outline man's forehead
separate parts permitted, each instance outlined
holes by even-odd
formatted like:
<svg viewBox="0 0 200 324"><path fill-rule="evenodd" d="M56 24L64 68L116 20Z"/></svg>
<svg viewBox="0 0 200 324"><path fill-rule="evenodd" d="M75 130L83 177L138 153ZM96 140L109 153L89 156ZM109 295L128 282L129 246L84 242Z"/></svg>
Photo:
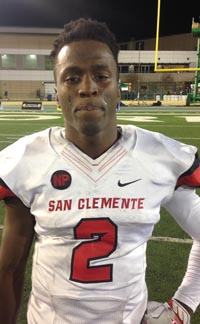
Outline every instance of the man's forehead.
<svg viewBox="0 0 200 324"><path fill-rule="evenodd" d="M102 42L90 40L86 40L82 41L75 41L71 43L64 45L59 52L57 58L57 64L61 63L66 60L68 60L68 59L73 61L77 60L90 59L88 60L94 59L98 60L103 59L107 60L108 59L114 59L113 55L111 51L107 45Z"/></svg>

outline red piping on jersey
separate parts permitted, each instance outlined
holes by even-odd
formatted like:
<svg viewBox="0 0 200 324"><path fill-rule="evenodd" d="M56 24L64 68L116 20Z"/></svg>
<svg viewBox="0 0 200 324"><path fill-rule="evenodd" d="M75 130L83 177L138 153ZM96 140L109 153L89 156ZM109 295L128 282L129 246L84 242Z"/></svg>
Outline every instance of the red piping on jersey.
<svg viewBox="0 0 200 324"><path fill-rule="evenodd" d="M185 186L193 187L195 188L200 187L200 167L196 168L192 174L184 175L179 178L177 182L177 186L175 187L178 187L182 185L187 185Z"/></svg>
<svg viewBox="0 0 200 324"><path fill-rule="evenodd" d="M5 187L0 185L0 200L11 197L15 197L16 196L9 188L5 188Z"/></svg>

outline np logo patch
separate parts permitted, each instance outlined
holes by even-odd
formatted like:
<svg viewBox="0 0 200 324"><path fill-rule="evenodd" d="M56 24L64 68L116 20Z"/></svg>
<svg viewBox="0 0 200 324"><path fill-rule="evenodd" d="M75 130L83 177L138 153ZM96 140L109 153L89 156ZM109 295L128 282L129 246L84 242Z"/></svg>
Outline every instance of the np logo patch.
<svg viewBox="0 0 200 324"><path fill-rule="evenodd" d="M58 170L54 172L51 177L51 183L54 188L59 190L63 190L68 188L71 184L72 180L71 176L67 171L63 170Z"/></svg>

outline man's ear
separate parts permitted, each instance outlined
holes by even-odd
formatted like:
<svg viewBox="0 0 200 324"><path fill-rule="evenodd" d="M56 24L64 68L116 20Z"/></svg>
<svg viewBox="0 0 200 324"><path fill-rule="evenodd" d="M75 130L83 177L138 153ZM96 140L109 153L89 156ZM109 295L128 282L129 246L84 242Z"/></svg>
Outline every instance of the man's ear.
<svg viewBox="0 0 200 324"><path fill-rule="evenodd" d="M54 88L55 94L55 98L58 104L59 104L59 100L57 90L57 88Z"/></svg>
<svg viewBox="0 0 200 324"><path fill-rule="evenodd" d="M118 90L117 94L118 104L121 100L121 94L120 81L118 85Z"/></svg>

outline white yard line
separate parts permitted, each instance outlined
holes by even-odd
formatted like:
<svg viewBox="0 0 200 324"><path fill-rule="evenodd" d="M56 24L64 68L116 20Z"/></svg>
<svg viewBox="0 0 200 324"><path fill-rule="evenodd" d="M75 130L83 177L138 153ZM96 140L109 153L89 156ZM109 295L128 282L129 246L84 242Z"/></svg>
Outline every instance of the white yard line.
<svg viewBox="0 0 200 324"><path fill-rule="evenodd" d="M200 137L174 137L174 139L185 140L185 139L188 140L199 140L200 138Z"/></svg>
<svg viewBox="0 0 200 324"><path fill-rule="evenodd" d="M152 236L150 240L155 241L162 241L166 242L179 243L189 243L191 244L193 242L192 239L182 239L178 238L166 237Z"/></svg>

